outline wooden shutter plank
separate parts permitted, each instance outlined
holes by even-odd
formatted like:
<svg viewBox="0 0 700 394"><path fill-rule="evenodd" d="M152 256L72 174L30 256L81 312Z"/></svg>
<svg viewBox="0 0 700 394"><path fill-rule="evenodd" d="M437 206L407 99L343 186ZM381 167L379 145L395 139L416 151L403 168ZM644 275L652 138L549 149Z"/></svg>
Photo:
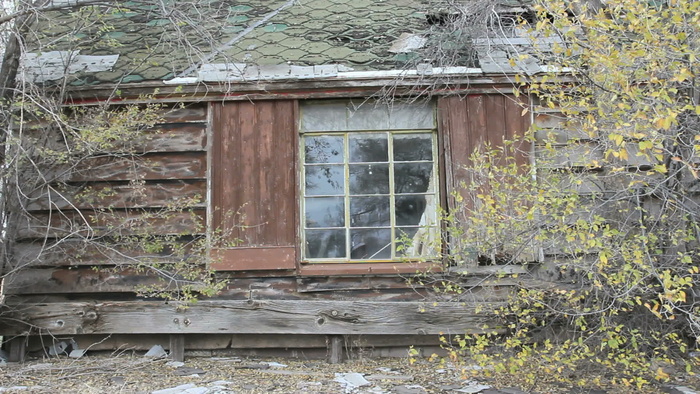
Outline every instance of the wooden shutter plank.
<svg viewBox="0 0 700 394"><path fill-rule="evenodd" d="M220 140L215 140L213 153L219 168L214 168L213 184L215 209L214 226L240 242L239 248L217 250L218 261L212 261L212 268L223 270L253 270L294 269L296 265L296 228L295 220L296 198L295 153L296 149L295 102L288 100L274 101L215 103L214 130Z"/></svg>

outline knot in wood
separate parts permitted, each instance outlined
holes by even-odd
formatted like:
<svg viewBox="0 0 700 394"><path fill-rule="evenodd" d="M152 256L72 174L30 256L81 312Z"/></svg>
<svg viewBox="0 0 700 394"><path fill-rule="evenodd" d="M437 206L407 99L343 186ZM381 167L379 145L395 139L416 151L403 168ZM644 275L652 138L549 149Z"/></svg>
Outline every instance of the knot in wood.
<svg viewBox="0 0 700 394"><path fill-rule="evenodd" d="M336 310L329 311L323 311L318 314L324 316L329 319L341 321L351 323L359 323L361 320L359 316L354 315L346 313L342 313Z"/></svg>
<svg viewBox="0 0 700 394"><path fill-rule="evenodd" d="M93 310L90 310L86 311L83 317L83 320L86 322L93 322L97 320L98 316L97 312Z"/></svg>

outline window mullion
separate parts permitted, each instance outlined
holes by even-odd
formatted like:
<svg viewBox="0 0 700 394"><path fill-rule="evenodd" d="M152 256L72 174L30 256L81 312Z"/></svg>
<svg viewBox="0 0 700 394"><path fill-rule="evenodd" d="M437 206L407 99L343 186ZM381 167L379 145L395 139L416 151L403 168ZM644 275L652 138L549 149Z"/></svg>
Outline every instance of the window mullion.
<svg viewBox="0 0 700 394"><path fill-rule="evenodd" d="M344 135L344 182L345 218L345 227L346 251L345 260L351 260L352 242L350 235L351 222L350 207L350 184L349 161L350 163L349 154L349 133L345 132Z"/></svg>
<svg viewBox="0 0 700 394"><path fill-rule="evenodd" d="M389 200L390 204L389 208L390 210L389 214L391 230L391 257L393 260L396 256L395 249L395 242L394 242L396 234L395 206L394 185L395 184L394 177L394 166L393 143L393 135L390 131L387 136L388 142L388 150L389 172Z"/></svg>

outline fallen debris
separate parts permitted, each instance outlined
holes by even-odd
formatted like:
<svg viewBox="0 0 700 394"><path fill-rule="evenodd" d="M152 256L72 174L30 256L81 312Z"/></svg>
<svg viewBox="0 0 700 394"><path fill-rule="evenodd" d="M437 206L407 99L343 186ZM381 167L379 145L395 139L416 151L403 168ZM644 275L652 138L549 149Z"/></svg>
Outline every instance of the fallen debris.
<svg viewBox="0 0 700 394"><path fill-rule="evenodd" d="M153 345L149 350L144 356L144 357L149 358L155 358L153 359L163 358L168 356L168 354L161 345Z"/></svg>
<svg viewBox="0 0 700 394"><path fill-rule="evenodd" d="M179 376L189 376L198 375L196 376L202 375L207 373L202 369L198 368L186 367L182 367L176 368L173 372L174 375Z"/></svg>
<svg viewBox="0 0 700 394"><path fill-rule="evenodd" d="M402 386L397 386L393 388L394 393L397 394L426 394L427 392L425 388L419 385L404 385Z"/></svg>
<svg viewBox="0 0 700 394"><path fill-rule="evenodd" d="M69 355L74 349L78 349L78 345L75 341L71 339L70 341L62 341L55 344L46 348L46 353L50 356Z"/></svg>
<svg viewBox="0 0 700 394"><path fill-rule="evenodd" d="M368 386L372 384L365 379L363 375L359 373L335 373L335 377L334 381L338 382L345 387L346 392L351 391L359 387Z"/></svg>
<svg viewBox="0 0 700 394"><path fill-rule="evenodd" d="M200 387L194 384L186 384L175 387L161 390L152 391L151 394L205 394L209 392L209 389L205 387Z"/></svg>
<svg viewBox="0 0 700 394"><path fill-rule="evenodd" d="M468 380L461 388L453 389L453 391L461 393L474 394L479 393L492 387L489 385L485 385L473 380Z"/></svg>

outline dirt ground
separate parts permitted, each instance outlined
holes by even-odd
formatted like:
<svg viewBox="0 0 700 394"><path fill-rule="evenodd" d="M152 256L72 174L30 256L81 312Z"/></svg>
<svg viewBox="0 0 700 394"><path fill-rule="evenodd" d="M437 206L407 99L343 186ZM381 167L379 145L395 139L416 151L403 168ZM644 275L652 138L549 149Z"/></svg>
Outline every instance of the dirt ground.
<svg viewBox="0 0 700 394"><path fill-rule="evenodd" d="M524 388L518 386L518 382L483 378L465 379L456 367L424 360L409 365L408 359L374 359L351 361L333 365L321 360L257 359L229 357L211 358L188 358L183 364L165 359L155 360L136 355L123 354L118 356L86 356L79 359L57 358L28 361L24 364L10 363L0 366L0 393L135 393L180 394L259 393L396 393L400 394L453 393L511 394L534 393L592 393L642 392L634 389L607 388L603 391L599 388L575 389L544 383ZM677 394L697 394L695 382L686 377L645 392L663 392Z"/></svg>

